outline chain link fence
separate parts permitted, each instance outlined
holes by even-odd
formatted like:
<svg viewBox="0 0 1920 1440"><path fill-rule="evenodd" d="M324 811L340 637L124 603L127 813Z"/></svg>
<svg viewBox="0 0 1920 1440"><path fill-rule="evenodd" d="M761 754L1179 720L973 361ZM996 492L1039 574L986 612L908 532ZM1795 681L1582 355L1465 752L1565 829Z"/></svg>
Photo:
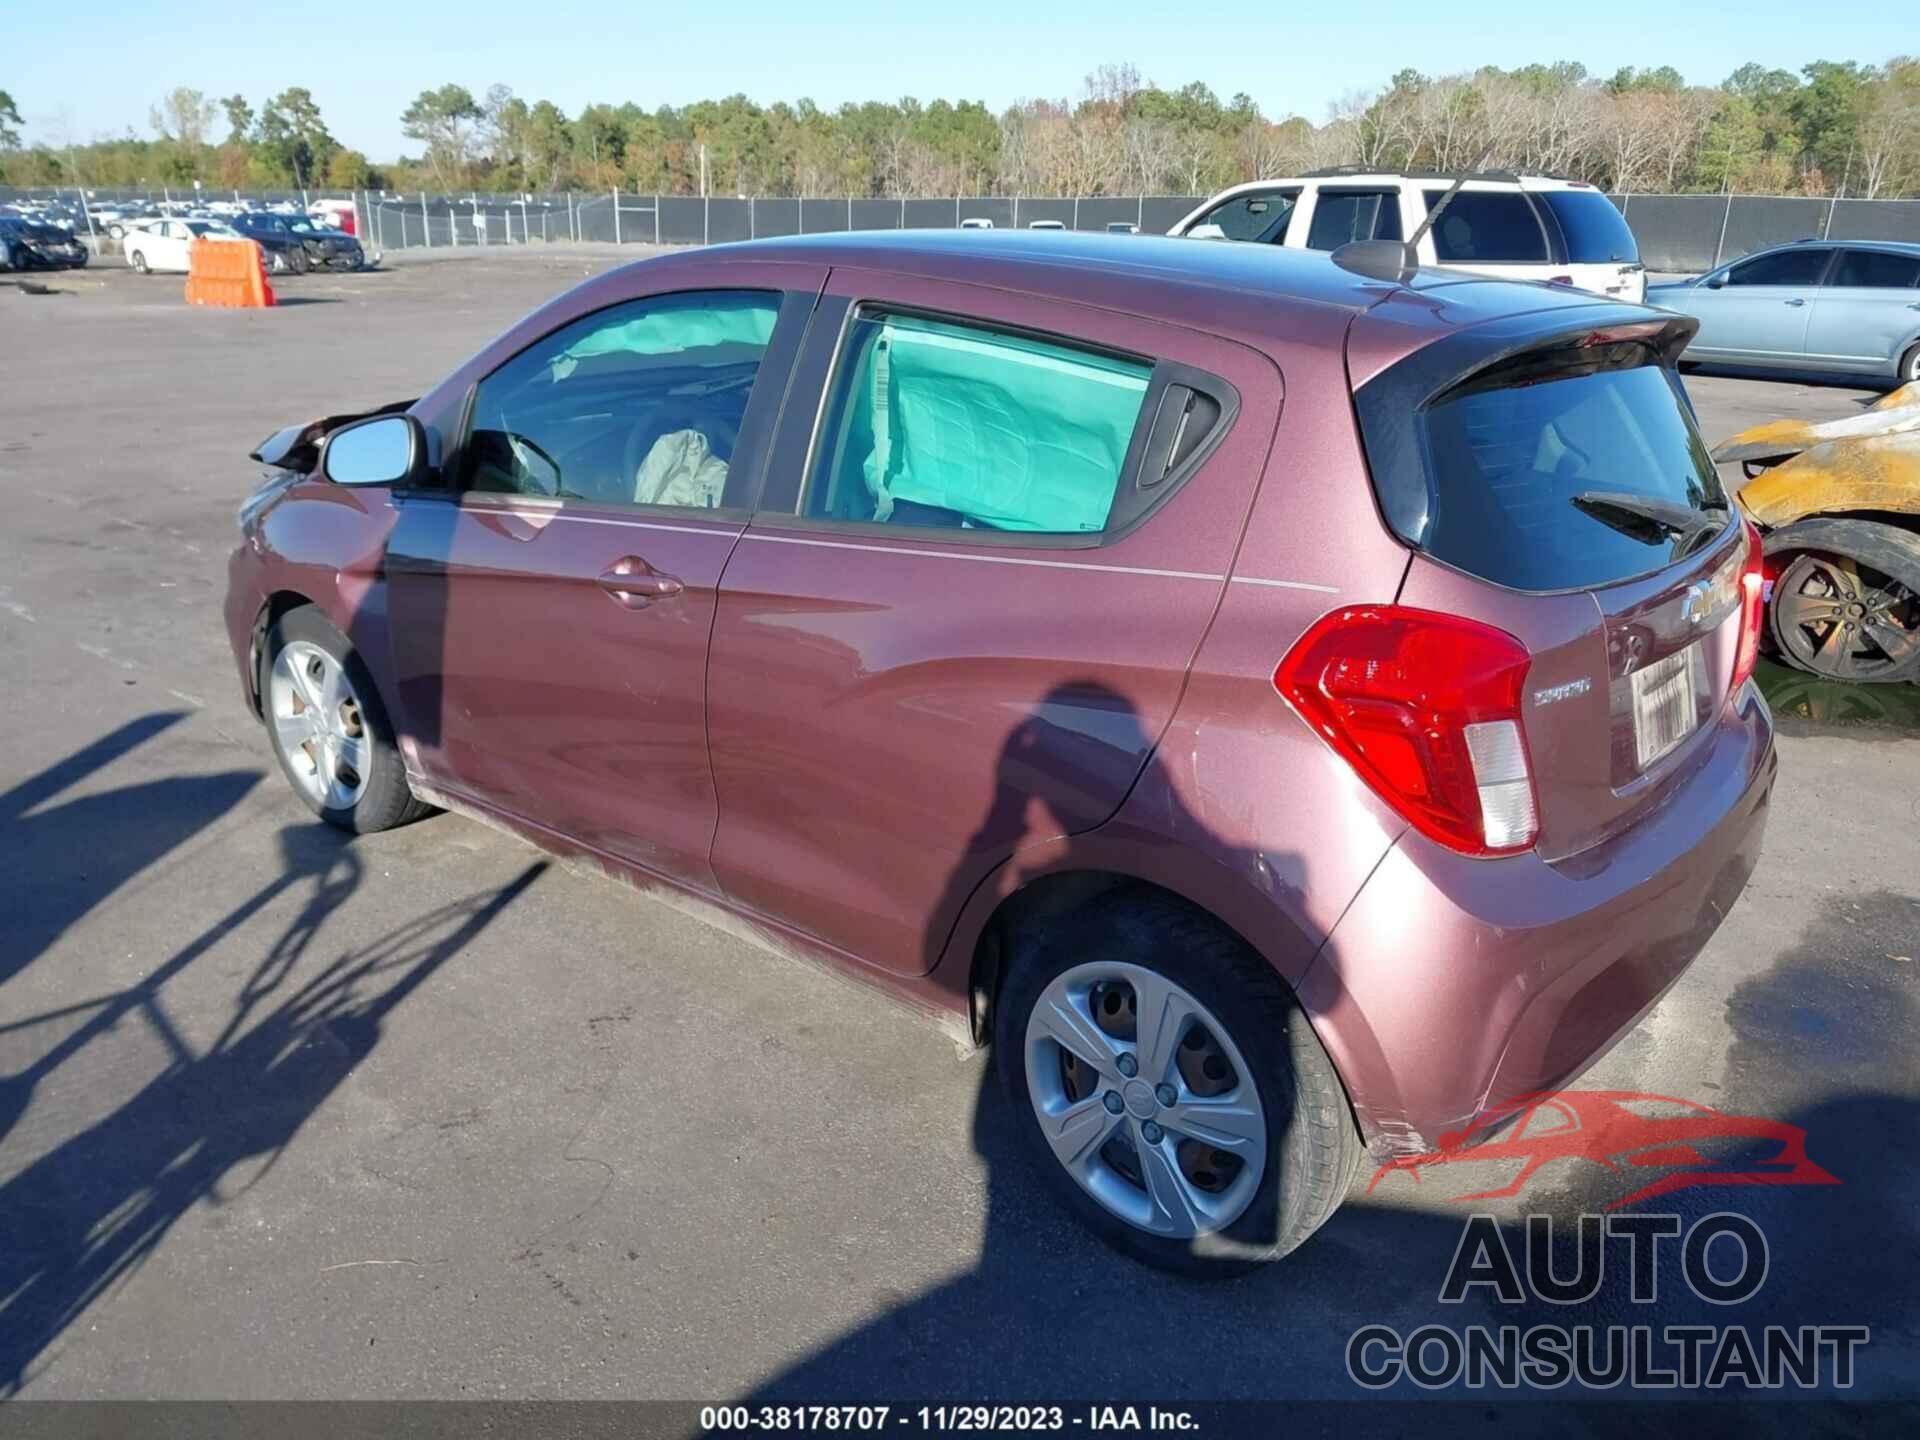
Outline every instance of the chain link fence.
<svg viewBox="0 0 1920 1440"><path fill-rule="evenodd" d="M224 192L134 188L85 191L90 208L169 202L205 206L234 204L310 206L320 200L350 202L362 243L375 250L590 242L616 244L699 244L850 230L952 228L968 220L990 221L995 228L1059 227L1086 232L1133 225L1142 233L1162 234L1203 199L1198 196L880 198L692 197L617 191L506 195L311 191ZM1920 241L1920 200L1870 200L1764 196L1623 194L1611 196L1634 230L1646 267L1659 272L1698 272L1782 241L1801 239ZM81 192L0 188L0 201L57 199L74 206Z"/></svg>

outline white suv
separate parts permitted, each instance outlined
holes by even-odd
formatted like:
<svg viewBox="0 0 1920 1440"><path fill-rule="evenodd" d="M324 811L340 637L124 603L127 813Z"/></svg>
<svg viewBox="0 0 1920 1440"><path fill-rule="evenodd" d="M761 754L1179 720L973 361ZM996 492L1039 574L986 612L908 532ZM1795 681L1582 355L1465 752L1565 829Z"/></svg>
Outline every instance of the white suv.
<svg viewBox="0 0 1920 1440"><path fill-rule="evenodd" d="M1494 171L1471 174L1416 244L1421 264L1510 278L1557 283L1636 303L1644 299L1647 278L1627 221L1601 190L1578 181ZM1414 234L1458 176L1433 172L1374 172L1344 167L1298 177L1241 184L1210 198L1171 229L1170 235L1269 243L1327 251L1358 240L1402 240Z"/></svg>

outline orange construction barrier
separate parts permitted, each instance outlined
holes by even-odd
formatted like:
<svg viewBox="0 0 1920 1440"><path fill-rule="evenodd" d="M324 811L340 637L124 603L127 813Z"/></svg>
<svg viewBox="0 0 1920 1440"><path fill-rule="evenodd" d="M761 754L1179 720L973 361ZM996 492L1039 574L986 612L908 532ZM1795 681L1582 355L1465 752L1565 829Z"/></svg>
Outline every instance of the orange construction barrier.
<svg viewBox="0 0 1920 1440"><path fill-rule="evenodd" d="M236 308L273 306L276 302L274 293L267 280L263 248L251 239L202 237L191 242L185 296L189 304Z"/></svg>

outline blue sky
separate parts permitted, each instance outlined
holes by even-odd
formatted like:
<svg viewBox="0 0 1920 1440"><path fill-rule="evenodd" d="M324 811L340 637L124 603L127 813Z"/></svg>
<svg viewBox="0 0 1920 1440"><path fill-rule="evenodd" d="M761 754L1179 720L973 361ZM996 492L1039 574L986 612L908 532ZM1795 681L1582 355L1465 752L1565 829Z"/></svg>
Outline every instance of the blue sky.
<svg viewBox="0 0 1920 1440"><path fill-rule="evenodd" d="M1432 73L1568 58L1604 75L1623 65L1673 65L1694 83L1716 83L1746 60L1793 69L1815 57L1878 62L1920 46L1911 11L1899 4L1849 9L1844 23L1806 0L1749 0L1746 4L1621 0L1594 9L1529 0L1290 6L1283 0L1212 0L1186 5L1130 0L959 0L901 5L864 0L642 4L553 0L415 0L389 7L245 8L239 21L195 6L92 0L84 6L24 5L0 28L0 87L14 95L30 141L81 140L147 128L148 106L177 83L258 103L289 84L309 87L336 137L382 161L408 150L397 117L420 89L455 80L479 94L496 81L575 113L585 102L633 100L649 108L741 91L762 102L808 96L823 105L908 94L984 100L996 109L1024 96L1074 96L1094 65L1129 61L1162 86L1202 79L1224 97L1244 89L1274 118L1297 112L1319 123L1332 103L1410 66Z"/></svg>

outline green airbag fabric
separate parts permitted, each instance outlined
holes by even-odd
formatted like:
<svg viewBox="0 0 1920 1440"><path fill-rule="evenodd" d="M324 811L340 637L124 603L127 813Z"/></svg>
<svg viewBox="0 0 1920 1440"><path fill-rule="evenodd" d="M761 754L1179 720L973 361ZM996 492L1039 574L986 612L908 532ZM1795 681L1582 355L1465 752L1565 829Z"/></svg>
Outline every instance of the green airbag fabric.
<svg viewBox="0 0 1920 1440"><path fill-rule="evenodd" d="M1104 527L1150 378L1147 365L1013 336L981 333L914 318L890 317L877 322L850 399L857 405L885 407L868 415L877 441L865 456L861 471L878 519L885 519L896 499L943 508L983 526L1019 531L1086 532Z"/></svg>
<svg viewBox="0 0 1920 1440"><path fill-rule="evenodd" d="M624 323L599 327L580 337L553 361L556 379L563 378L582 360L599 355L618 353L654 355L679 353L727 345L741 345L763 352L769 341L778 316L777 308L762 302L732 306L662 307Z"/></svg>

